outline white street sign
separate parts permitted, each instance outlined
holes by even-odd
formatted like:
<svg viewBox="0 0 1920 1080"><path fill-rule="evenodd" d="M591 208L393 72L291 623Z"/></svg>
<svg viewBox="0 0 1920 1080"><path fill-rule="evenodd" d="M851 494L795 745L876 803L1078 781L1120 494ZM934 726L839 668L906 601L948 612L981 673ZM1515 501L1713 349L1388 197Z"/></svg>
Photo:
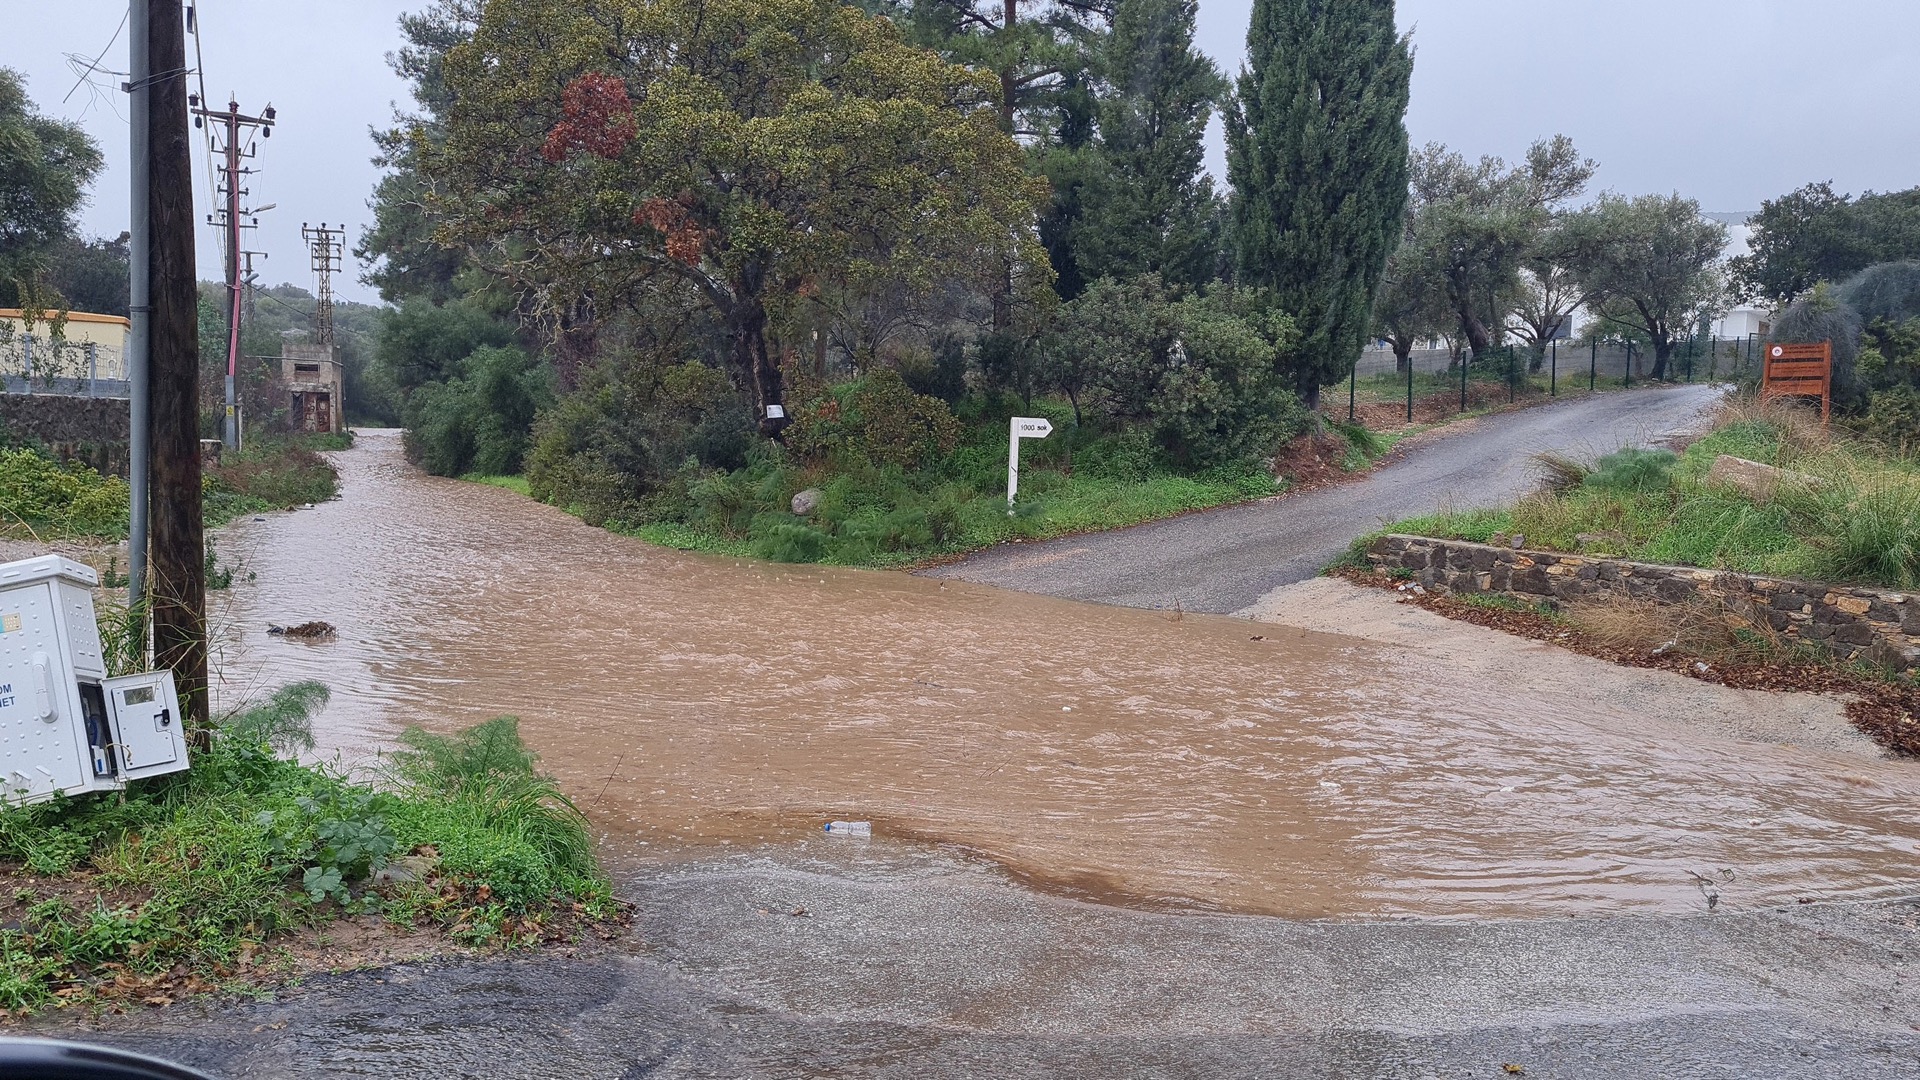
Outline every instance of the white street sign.
<svg viewBox="0 0 1920 1080"><path fill-rule="evenodd" d="M1024 438L1046 438L1053 430L1051 422L1043 418L1013 417L1010 422L1009 456L1007 500L1011 516L1018 484L1020 440Z"/></svg>

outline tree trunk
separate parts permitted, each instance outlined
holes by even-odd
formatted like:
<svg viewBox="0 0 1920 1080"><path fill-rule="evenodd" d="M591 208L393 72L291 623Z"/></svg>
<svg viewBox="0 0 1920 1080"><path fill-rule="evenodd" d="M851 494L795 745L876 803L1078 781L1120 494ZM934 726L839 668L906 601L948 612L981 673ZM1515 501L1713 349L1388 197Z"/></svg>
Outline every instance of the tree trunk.
<svg viewBox="0 0 1920 1080"><path fill-rule="evenodd" d="M736 303L731 320L731 349L733 366L752 391L759 433L769 439L778 439L782 431L793 421L785 415L783 374L766 341L767 318L764 307L757 299L742 298Z"/></svg>
<svg viewBox="0 0 1920 1080"><path fill-rule="evenodd" d="M1655 354L1655 364L1650 377L1658 382L1666 379L1670 361L1674 348L1671 335L1663 333L1656 333L1651 336Z"/></svg>
<svg viewBox="0 0 1920 1080"><path fill-rule="evenodd" d="M1015 105L1018 71L1010 67L999 72L1002 97L1000 116L1001 129L1010 136L1014 131L1016 111ZM1004 0L1001 32L1010 35L1016 26L1018 17L1018 0Z"/></svg>
<svg viewBox="0 0 1920 1080"><path fill-rule="evenodd" d="M148 5L150 69L161 74L150 89L150 220L151 338L149 359L151 415L151 608L155 663L173 671L187 729L204 731L209 719L205 601L205 551L202 512L197 305L191 141L188 125L184 20L181 0L135 0Z"/></svg>
<svg viewBox="0 0 1920 1080"><path fill-rule="evenodd" d="M593 297L589 294L575 298L560 312L556 321L555 359L560 388L563 392L578 388L582 371L592 366L597 355L600 326Z"/></svg>
<svg viewBox="0 0 1920 1080"><path fill-rule="evenodd" d="M1462 331L1465 336L1474 359L1480 359L1491 349L1491 336L1486 326L1478 316L1469 309L1463 308L1458 312Z"/></svg>
<svg viewBox="0 0 1920 1080"><path fill-rule="evenodd" d="M1395 368L1397 374L1405 375L1411 368L1411 353L1414 343L1412 339L1396 339L1391 342L1396 361Z"/></svg>

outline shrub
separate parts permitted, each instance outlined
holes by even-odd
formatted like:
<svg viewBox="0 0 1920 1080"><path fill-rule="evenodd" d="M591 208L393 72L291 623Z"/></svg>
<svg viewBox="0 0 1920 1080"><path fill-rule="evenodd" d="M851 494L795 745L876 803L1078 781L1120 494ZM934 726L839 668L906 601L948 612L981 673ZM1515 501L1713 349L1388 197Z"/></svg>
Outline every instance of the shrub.
<svg viewBox="0 0 1920 1080"><path fill-rule="evenodd" d="M690 504L689 488L704 472L742 468L755 441L751 407L720 370L697 363L659 364L641 356L613 359L594 373L589 384L541 414L534 428L534 444L526 462L530 491L540 500L576 510L591 523L616 522L631 525L682 514Z"/></svg>
<svg viewBox="0 0 1920 1080"><path fill-rule="evenodd" d="M128 484L116 477L104 476L83 464L62 465L29 448L0 450L0 507L9 523L23 523L37 532L50 531L57 534L117 537L126 534L129 496Z"/></svg>
<svg viewBox="0 0 1920 1080"><path fill-rule="evenodd" d="M550 375L543 363L514 347L484 346L462 360L452 378L415 387L407 401L405 447L409 458L436 475L457 476L476 471L493 476L520 472L536 411L551 399Z"/></svg>
<svg viewBox="0 0 1920 1080"><path fill-rule="evenodd" d="M793 398L794 422L786 433L786 445L801 458L857 464L863 462L909 469L927 468L956 447L961 434L961 424L943 399L912 391L898 370L881 369L854 381L832 388L822 387L808 379L796 379Z"/></svg>

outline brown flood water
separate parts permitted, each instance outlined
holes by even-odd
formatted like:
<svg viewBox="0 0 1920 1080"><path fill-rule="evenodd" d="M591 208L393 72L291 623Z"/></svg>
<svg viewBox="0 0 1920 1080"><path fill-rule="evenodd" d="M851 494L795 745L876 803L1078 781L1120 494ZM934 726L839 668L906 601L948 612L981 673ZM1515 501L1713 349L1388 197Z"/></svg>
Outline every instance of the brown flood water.
<svg viewBox="0 0 1920 1080"><path fill-rule="evenodd" d="M1722 907L1909 892L1918 875L1920 767L1686 733L1591 704L1575 685L1412 682L1397 680L1391 651L1353 639L1235 620L1096 606L898 574L771 565L675 553L606 533L504 490L422 476L403 464L396 433L361 432L357 448L334 457L345 479L343 500L234 527L221 547L259 577L227 594L223 695L230 701L303 676L327 681L335 698L318 723L323 747L351 760L373 753L407 722L445 730L507 713L621 856L665 857L718 845L810 843L828 818L872 819L876 835L959 844L1038 884L1124 903L1300 916L1532 916L1702 909L1688 870L1736 872ZM342 628L337 642L309 647L266 636L266 623L325 619Z"/></svg>

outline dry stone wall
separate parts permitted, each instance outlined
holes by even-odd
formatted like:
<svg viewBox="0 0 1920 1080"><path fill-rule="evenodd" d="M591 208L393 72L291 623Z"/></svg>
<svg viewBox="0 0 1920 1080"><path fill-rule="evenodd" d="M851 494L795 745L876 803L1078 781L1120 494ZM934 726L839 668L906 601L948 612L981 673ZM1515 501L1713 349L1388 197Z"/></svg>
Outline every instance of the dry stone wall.
<svg viewBox="0 0 1920 1080"><path fill-rule="evenodd" d="M1400 571L1434 592L1502 594L1530 602L1568 603L1591 598L1623 596L1666 603L1702 601L1751 624L1764 625L1782 636L1821 645L1840 659L1858 659L1901 669L1920 668L1920 594L1816 583L1728 572L1396 534L1380 537L1369 549L1370 562L1384 571Z"/></svg>
<svg viewBox="0 0 1920 1080"><path fill-rule="evenodd" d="M126 476L129 421L128 404L125 399L97 398L50 394L0 394L0 436L10 443L38 443L60 459L83 461L102 472Z"/></svg>

